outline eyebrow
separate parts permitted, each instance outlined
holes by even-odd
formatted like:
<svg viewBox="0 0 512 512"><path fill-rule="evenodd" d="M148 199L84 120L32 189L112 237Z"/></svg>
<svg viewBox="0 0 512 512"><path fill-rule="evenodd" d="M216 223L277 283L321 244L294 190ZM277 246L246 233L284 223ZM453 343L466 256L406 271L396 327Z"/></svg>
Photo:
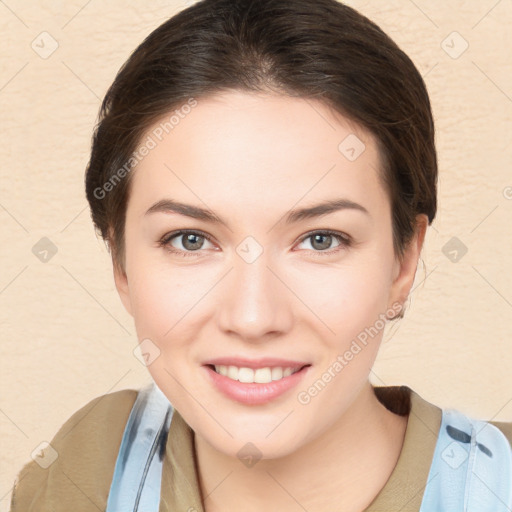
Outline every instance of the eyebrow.
<svg viewBox="0 0 512 512"><path fill-rule="evenodd" d="M350 200L343 198L320 202L315 205L290 211L286 216L285 220L285 224L290 224L299 222L303 220L323 216L341 210L351 210L360 211L367 215L370 215L367 209L363 206ZM146 211L145 216L154 213L175 213L203 221L215 224L221 224L228 227L228 223L223 219L210 210L196 206L179 202L171 199L162 199L154 204Z"/></svg>

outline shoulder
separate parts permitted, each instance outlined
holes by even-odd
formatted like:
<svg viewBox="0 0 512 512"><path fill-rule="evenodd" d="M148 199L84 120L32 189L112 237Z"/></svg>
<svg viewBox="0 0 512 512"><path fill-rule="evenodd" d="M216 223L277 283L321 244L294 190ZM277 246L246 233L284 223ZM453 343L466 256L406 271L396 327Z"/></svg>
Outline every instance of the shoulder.
<svg viewBox="0 0 512 512"><path fill-rule="evenodd" d="M492 424L493 425L499 429L505 436L508 440L512 448L512 422L497 422L489 421L488 423Z"/></svg>
<svg viewBox="0 0 512 512"><path fill-rule="evenodd" d="M132 407L137 396L137 390L122 390L97 397L75 412L62 426L40 456L26 464L18 474L13 491L11 505L11 512L50 510L57 512L89 507L93 504L101 510L105 509L116 460L125 426Z"/></svg>

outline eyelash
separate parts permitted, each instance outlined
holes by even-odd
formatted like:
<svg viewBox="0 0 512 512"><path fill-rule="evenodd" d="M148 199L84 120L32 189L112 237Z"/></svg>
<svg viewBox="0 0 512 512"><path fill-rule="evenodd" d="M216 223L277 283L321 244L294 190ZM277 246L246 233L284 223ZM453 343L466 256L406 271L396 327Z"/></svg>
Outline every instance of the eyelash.
<svg viewBox="0 0 512 512"><path fill-rule="evenodd" d="M192 257L197 255L200 250L194 251L184 251L173 248L170 244L171 240L181 235L194 234L204 238L213 243L212 237L203 232L195 230L180 230L164 235L158 242L158 246L173 254L184 257ZM319 251L312 250L315 255L324 256L331 255L352 245L352 240L350 236L334 231L326 229L327 230L319 230L308 233L301 238L299 242L300 243L318 234L332 236L340 242L338 246L331 250Z"/></svg>

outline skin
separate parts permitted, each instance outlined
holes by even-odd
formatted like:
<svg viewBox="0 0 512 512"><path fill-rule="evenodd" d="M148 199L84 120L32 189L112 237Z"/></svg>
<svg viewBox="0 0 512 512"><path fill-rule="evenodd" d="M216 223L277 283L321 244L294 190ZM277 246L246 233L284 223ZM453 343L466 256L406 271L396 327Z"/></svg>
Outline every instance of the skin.
<svg viewBox="0 0 512 512"><path fill-rule="evenodd" d="M386 484L402 449L407 418L390 412L376 399L368 378L382 339L383 329L308 403L299 403L297 393L308 389L348 349L355 338L394 305L405 303L413 281L427 225L426 215L417 216L417 232L401 259L393 251L390 200L379 178L380 160L374 136L316 100L230 91L207 98L199 98L197 106L135 167L125 227L126 258L124 270L114 265L115 283L125 308L133 316L139 340L150 339L161 353L148 367L153 379L194 431L201 490L207 512L239 509L242 498L244 511L362 511ZM202 365L209 358L231 355L253 358L268 356L305 361L312 365L298 386L266 404L249 406L229 399L211 384ZM361 205L368 213L349 208L286 226L284 219L289 210L343 197ZM153 204L167 198L209 209L228 222L228 227L167 212L144 214ZM182 257L157 244L167 234L180 229L200 230L212 237L187 244L187 236L177 236L168 245L191 256ZM365 151L351 162L338 150L339 143L352 133L365 143ZM248 235L257 241L264 252L251 264L238 255L237 248ZM242 463L236 453L249 441L258 448L262 458L251 468ZM335 239L302 238L309 233L328 229L351 236L353 243L347 247Z"/></svg>

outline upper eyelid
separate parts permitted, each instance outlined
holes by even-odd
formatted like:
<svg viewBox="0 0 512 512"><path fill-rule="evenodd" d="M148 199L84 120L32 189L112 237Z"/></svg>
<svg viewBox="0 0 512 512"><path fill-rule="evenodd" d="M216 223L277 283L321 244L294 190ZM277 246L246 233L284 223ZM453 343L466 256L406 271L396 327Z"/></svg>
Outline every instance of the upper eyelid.
<svg viewBox="0 0 512 512"><path fill-rule="evenodd" d="M167 242L171 240L180 236L183 236L187 234L196 234L201 236L205 238L213 244L213 237L210 235L200 230L187 229L179 230L165 234L160 240Z"/></svg>
<svg viewBox="0 0 512 512"><path fill-rule="evenodd" d="M313 236L317 234L326 234L332 236L340 237L346 240L346 241L350 241L352 237L346 233L330 229L318 229L307 233L301 236L299 239L301 242L308 238Z"/></svg>

